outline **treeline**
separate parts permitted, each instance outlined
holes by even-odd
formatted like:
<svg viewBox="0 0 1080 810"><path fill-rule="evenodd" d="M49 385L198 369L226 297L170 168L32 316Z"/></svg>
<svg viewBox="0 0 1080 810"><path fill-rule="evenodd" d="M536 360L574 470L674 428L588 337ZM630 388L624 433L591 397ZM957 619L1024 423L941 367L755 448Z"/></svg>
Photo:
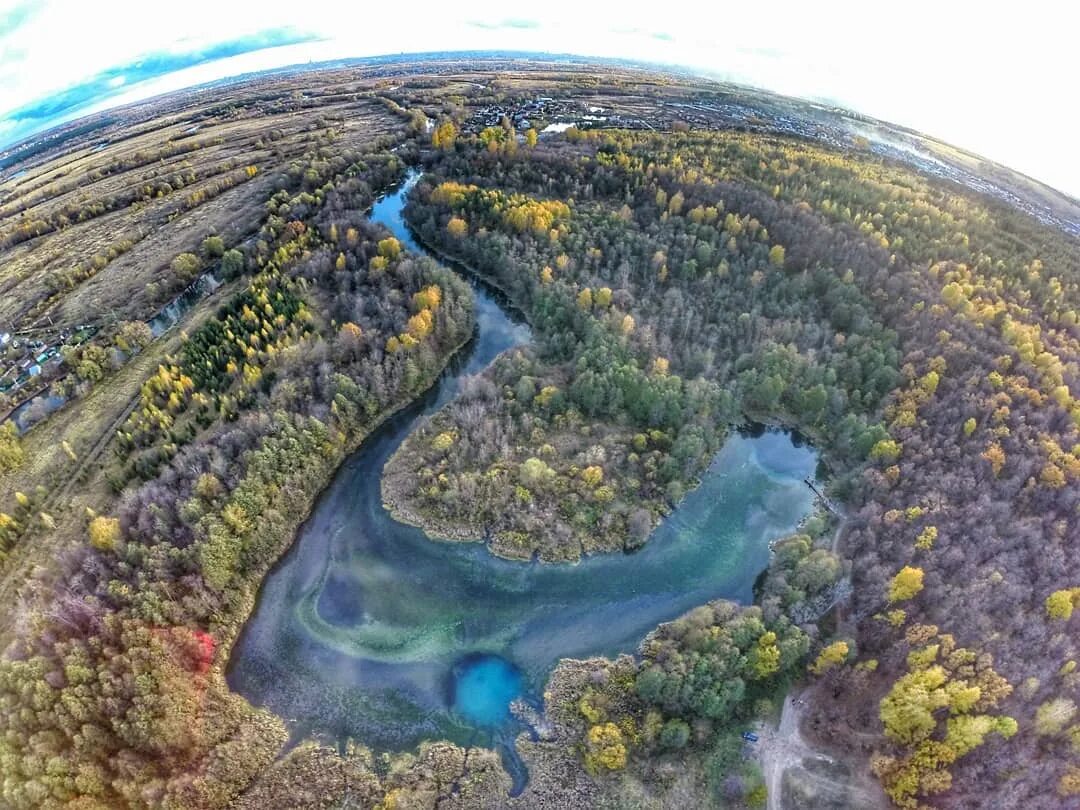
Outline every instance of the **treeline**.
<svg viewBox="0 0 1080 810"><path fill-rule="evenodd" d="M401 162L380 152L378 143L374 154L350 149L319 148L282 167L274 179L275 190L266 204L267 217L253 239L229 250L222 237L211 235L203 240L197 254L186 252L175 256L160 280L149 283L151 298L161 301L181 291L215 263L220 279L230 281L249 271L263 275L258 285L276 284L283 264L294 260L315 243L316 232L308 233L307 221L322 210L337 178L339 194L348 194L348 204L367 205L373 197L372 189L383 188L400 178ZM163 376L160 372L144 384L138 409L123 427L113 449L128 466L107 471L108 478L117 492L134 477L150 478L182 445L193 440L199 428L211 425L213 418L200 402L198 423L185 423L179 431L172 431L173 412L186 409L193 391L185 391L180 372L169 360ZM94 386L102 383L134 353L153 339L145 322L124 322L98 332L93 339L63 350L62 376L51 385L57 394L70 398L82 397ZM19 503L7 504L0 516L4 524L2 553L29 536L50 528L35 509ZM135 454L134 431L164 429L144 451ZM181 389L173 393L166 381L175 373ZM233 416L237 412L228 398L224 403ZM343 214L345 203L336 198L334 204ZM30 498L37 507L46 496ZM73 461L77 460L72 451L64 450ZM215 409L223 404L215 398Z"/></svg>
<svg viewBox="0 0 1080 810"><path fill-rule="evenodd" d="M131 154L113 159L104 164L89 167L80 175L60 184L52 177L23 189L15 199L0 207L0 220L28 211L32 207L110 176L153 164L158 164L171 158L198 152L208 147L221 145L224 141L220 138L208 139L188 139L178 142L172 142L153 150L139 150Z"/></svg>
<svg viewBox="0 0 1080 810"><path fill-rule="evenodd" d="M19 222L0 234L0 249L9 248L39 236L61 230L71 225L84 222L114 211L164 198L197 183L203 184L186 195L178 205L177 211L189 211L230 189L257 176L259 167L252 165L238 167L240 161L231 159L203 171L200 176L191 168L177 171L169 175L133 185L118 192L94 199L79 199L68 202L46 213L20 217Z"/></svg>
<svg viewBox="0 0 1080 810"><path fill-rule="evenodd" d="M658 628L643 640L638 657L562 662L545 688L546 716L554 726L549 741L537 745L532 757L541 767L572 754L595 779L617 794L619 774L626 771L661 795L670 782L661 775L675 767L682 778L693 778L695 801L712 806L762 806L767 795L761 773L745 756L741 733L760 719L774 716L791 680L802 674L810 653L832 663L820 665L823 672L855 656L855 649L841 641L826 645L816 623L844 589L845 567L826 546L831 525L819 514L806 521L807 534L794 535L777 542L774 557L760 587L759 605L746 607L726 601L709 602Z"/></svg>

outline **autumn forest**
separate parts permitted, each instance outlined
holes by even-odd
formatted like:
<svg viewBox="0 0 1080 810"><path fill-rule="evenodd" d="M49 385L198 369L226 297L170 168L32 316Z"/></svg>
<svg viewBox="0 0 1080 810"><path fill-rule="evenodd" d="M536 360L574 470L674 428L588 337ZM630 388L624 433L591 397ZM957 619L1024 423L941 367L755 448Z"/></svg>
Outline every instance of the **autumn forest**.
<svg viewBox="0 0 1080 810"><path fill-rule="evenodd" d="M416 807L1080 807L1080 617L1080 246L1074 237L1000 201L877 154L861 136L833 144L762 128L675 119L656 101L730 92L661 75L536 67L503 73L411 65L391 81L372 68L321 72L304 94L287 74L239 84L229 97L185 98L132 110L99 154L76 141L28 161L28 174L0 185L0 315L58 352L41 377L4 393L5 413L40 395L33 420L8 419L0 430L0 572L10 613L0 630L0 807L20 808ZM819 455L812 509L789 536L769 537L769 567L756 573L752 602L717 598L657 626L630 655L560 660L531 705L514 709L525 730L507 742L529 774L525 785L494 746L430 740L404 752L296 732L295 721L253 704L226 683L230 655L268 575L339 470L377 429L429 389L475 337L478 282L531 329L531 340L504 352L413 429L389 458L377 486L391 515L433 537L481 543L487 556L527 569L645 550L738 431L790 431ZM372 203L415 175L402 212L419 253L370 218ZM772 760L794 706L798 742L832 763L829 777ZM550 96L570 109L604 108L612 120L547 129ZM164 329L153 319L206 275L208 291ZM182 133L195 117L203 124L197 140Z"/></svg>

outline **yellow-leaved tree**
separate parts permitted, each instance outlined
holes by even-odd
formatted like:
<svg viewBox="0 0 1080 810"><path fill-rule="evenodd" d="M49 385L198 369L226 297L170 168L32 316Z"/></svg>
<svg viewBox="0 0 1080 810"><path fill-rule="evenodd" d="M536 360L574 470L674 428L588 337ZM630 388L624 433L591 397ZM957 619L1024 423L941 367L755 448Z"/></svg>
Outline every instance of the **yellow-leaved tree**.
<svg viewBox="0 0 1080 810"><path fill-rule="evenodd" d="M25 455L20 437L14 423L10 421L0 426L0 475L19 467L25 459Z"/></svg>
<svg viewBox="0 0 1080 810"><path fill-rule="evenodd" d="M924 571L917 567L905 566L891 580L888 591L888 602L904 601L910 599L917 595L923 588Z"/></svg>
<svg viewBox="0 0 1080 810"><path fill-rule="evenodd" d="M99 515L93 518L88 525L89 540L93 547L101 551L111 551L118 545L121 535L120 522L118 518Z"/></svg>

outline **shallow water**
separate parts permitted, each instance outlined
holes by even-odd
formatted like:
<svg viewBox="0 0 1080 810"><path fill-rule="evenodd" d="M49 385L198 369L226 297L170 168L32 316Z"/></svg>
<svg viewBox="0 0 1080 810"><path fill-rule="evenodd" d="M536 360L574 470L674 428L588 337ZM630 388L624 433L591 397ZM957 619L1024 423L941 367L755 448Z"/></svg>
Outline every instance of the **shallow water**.
<svg viewBox="0 0 1080 810"><path fill-rule="evenodd" d="M636 554L593 557L574 565L509 562L491 556L481 544L434 543L417 529L394 522L381 503L380 478L384 464L421 417L438 409L455 395L462 375L478 373L504 350L529 340L529 328L512 318L489 291L476 283L477 335L430 393L377 430L340 469L287 554L264 582L257 605L234 649L227 678L233 689L291 721L295 738L318 732L340 740L351 736L377 748L406 749L427 738L499 746L519 788L525 775L511 741L522 729L506 707L519 693L536 705L545 680L559 658L633 652L647 631L699 604L722 597L750 602L755 578L768 565L768 542L791 531L811 508L813 496L803 479L814 474L817 455L784 432L733 433L695 489ZM415 175L403 189L374 206L372 218L390 227L409 249L418 249L399 217L403 198Z"/></svg>
<svg viewBox="0 0 1080 810"><path fill-rule="evenodd" d="M191 284L147 322L154 338L159 337L174 326L197 304L204 298L213 293L222 284L216 269L202 274Z"/></svg>
<svg viewBox="0 0 1080 810"><path fill-rule="evenodd" d="M23 434L31 427L46 418L61 407L67 402L67 397L60 396L47 392L22 403L12 411L8 418L14 422L18 431Z"/></svg>

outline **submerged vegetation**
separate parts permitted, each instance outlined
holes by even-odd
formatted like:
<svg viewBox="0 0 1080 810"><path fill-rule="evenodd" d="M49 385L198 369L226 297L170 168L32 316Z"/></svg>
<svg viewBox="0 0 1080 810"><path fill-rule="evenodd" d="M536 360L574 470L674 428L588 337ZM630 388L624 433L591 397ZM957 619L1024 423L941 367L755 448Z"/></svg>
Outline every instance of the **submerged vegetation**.
<svg viewBox="0 0 1080 810"><path fill-rule="evenodd" d="M200 108L206 118L288 113L308 122L287 132L270 127L244 143L259 159L209 157L223 142L172 134L162 143L80 166L85 177L108 186L79 198L80 177L34 177L0 206L0 242L19 268L4 283L32 281L33 302L4 301L5 316L32 319L51 312L74 327L91 305L129 297L123 319L67 347L53 366L85 405L84 415L60 412L21 437L10 421L0 431L0 559L8 595L27 582L5 625L0 677L0 803L14 808L356 806L762 806L765 776L740 753L739 731L774 714L792 681L810 683L805 733L875 777L894 805L1059 807L1080 795L1076 611L1080 566L1072 547L1080 532L1080 253L1076 241L1010 208L871 156L758 133L569 129L562 136L473 124L481 96L429 76L397 85L325 86L327 121L287 82L240 105ZM383 492L397 514L441 537L486 540L496 555L553 562L639 547L701 476L732 426L750 419L799 429L819 447L829 473L823 510L776 544L752 606L715 600L655 629L634 656L561 662L548 682L538 738L517 741L533 779L519 798L492 752L432 742L415 754L375 755L355 740L337 752L311 741L278 758L288 736L284 721L229 691L222 672L264 577L338 467L377 425L427 388L473 330L472 292L457 273L410 253L365 216L376 195L402 178L406 158L425 163L406 216L423 243L495 284L532 324L535 343L502 356L409 438L387 466ZM241 190L250 233L185 232L128 286L100 292L149 238L139 229L99 235L106 216L129 216L161 228ZM226 287L173 334L157 339L139 317L215 264ZM94 232L93 251L68 269L55 266L74 238ZM567 74L562 90L597 92L594 77ZM381 123L358 135L345 110ZM195 169L161 162L204 157Z"/></svg>

